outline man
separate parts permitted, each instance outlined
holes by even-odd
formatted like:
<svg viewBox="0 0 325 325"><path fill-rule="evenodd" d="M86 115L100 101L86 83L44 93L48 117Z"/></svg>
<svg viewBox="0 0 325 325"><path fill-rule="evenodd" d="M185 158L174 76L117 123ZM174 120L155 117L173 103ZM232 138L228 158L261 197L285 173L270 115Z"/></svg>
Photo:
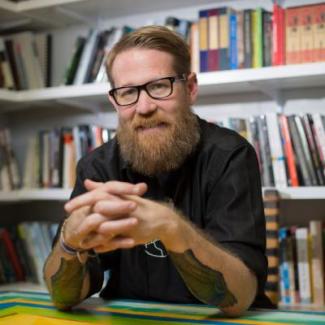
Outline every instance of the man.
<svg viewBox="0 0 325 325"><path fill-rule="evenodd" d="M116 138L105 144L85 157L78 163L76 184L70 200L65 207L69 215L58 234L53 250L45 264L44 275L54 302L60 309L67 309L94 293L101 290L104 270L110 270L110 278L100 295L105 298L120 298L163 301L181 303L204 303L217 306L229 316L241 315L254 302L261 303L267 268L265 254L265 225L257 160L254 150L245 140L234 132L205 122L192 113L191 106L196 100L198 88L195 73L190 72L190 56L188 46L179 36L163 27L147 26L127 35L111 51L107 64L107 71L112 88L109 94L109 100L117 111L119 122Z"/></svg>

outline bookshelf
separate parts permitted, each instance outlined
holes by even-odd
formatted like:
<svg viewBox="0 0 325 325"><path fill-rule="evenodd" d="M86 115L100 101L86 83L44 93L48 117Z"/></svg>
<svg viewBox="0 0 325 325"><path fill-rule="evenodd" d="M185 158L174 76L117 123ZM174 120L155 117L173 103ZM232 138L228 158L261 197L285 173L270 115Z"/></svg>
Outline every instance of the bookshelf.
<svg viewBox="0 0 325 325"><path fill-rule="evenodd" d="M35 201L44 201L42 200L51 201L65 201L69 199L72 189L24 189L22 190L16 190L8 192L0 191L0 202L14 202Z"/></svg>
<svg viewBox="0 0 325 325"><path fill-rule="evenodd" d="M110 127L116 125L116 115L106 98L110 86L106 83L102 83L62 86L62 76L70 58L74 41L78 35L86 35L90 27L109 28L113 26L120 26L126 22L135 27L149 23L153 23L155 18L159 24L169 15L192 20L197 20L199 9L228 6L240 9L262 6L271 11L273 1L257 0L203 0L199 2L195 0L171 0L161 1L139 0L134 7L134 0L28 0L16 3L5 0L0 0L0 29L2 33L13 30L21 31L25 30L50 31L53 35L53 87L49 88L18 91L0 90L0 125L8 125L12 130L12 140L22 170L26 149L26 139L38 130L63 125L75 125L79 123L95 123L99 121ZM285 65L259 68L198 73L199 91L199 99L194 108L196 113L205 118L212 120L221 116L241 116L245 117L272 112L279 112L287 114L315 112L324 114L325 62ZM297 213L304 214L301 218L309 219L314 217L325 219L324 210L325 186L316 187L282 187L277 189L286 206L286 212L291 216L285 216L286 224L294 224ZM0 192L0 205L10 206L10 217L22 212L25 206L27 215L33 214L33 204L37 205L37 213L40 213L41 205L45 206L43 214L46 218L46 201L60 205L69 198L71 189L22 189L9 192ZM285 6L303 5L320 2L316 0L285 0ZM307 214L294 207L303 205L310 207ZM316 211L312 210L317 205ZM15 288L16 284L10 287Z"/></svg>
<svg viewBox="0 0 325 325"><path fill-rule="evenodd" d="M325 87L325 62L318 62L316 63L269 67L265 67L258 69L250 69L232 70L202 73L198 73L199 93L200 98L211 95L258 92L264 93L267 89L269 94L273 92L292 89L321 87ZM44 103L48 104L59 105L66 100L74 100L76 104L81 103L85 100L89 103L106 110L108 108L112 109L106 99L106 95L110 87L108 83L93 83L89 84L53 87L42 89L19 91L0 90L0 103L6 103L0 109L8 112L20 109L28 108L33 104L40 104Z"/></svg>

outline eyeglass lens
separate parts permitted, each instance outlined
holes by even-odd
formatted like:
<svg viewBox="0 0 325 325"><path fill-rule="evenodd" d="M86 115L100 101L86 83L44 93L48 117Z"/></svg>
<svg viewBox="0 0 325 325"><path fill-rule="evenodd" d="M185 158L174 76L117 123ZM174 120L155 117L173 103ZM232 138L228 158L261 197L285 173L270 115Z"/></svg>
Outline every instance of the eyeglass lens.
<svg viewBox="0 0 325 325"><path fill-rule="evenodd" d="M150 82L142 86L125 87L117 89L116 88L114 92L114 96L116 101L119 105L129 105L137 102L140 92L142 88L146 90L147 94L153 98L160 99L169 96L172 92L172 83L173 79L169 78L164 78L166 79L162 79Z"/></svg>

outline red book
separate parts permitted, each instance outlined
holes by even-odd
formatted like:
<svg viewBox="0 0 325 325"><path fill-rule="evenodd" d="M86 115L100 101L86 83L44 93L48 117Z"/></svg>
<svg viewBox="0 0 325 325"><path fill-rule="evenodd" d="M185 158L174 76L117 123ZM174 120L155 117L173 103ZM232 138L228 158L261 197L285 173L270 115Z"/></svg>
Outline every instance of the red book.
<svg viewBox="0 0 325 325"><path fill-rule="evenodd" d="M285 11L282 7L281 8L275 0L273 7L273 36L272 61L272 65L281 65L285 64Z"/></svg>
<svg viewBox="0 0 325 325"><path fill-rule="evenodd" d="M23 269L18 257L15 247L10 237L8 230L4 228L0 228L0 239L4 245L6 249L11 265L12 264L15 274L17 282L18 281L24 281L25 277Z"/></svg>
<svg viewBox="0 0 325 325"><path fill-rule="evenodd" d="M287 120L287 116L286 116L282 114L279 117L280 128L283 140L283 144L288 170L290 186L295 187L299 186L299 184L294 154L293 147L290 135L288 122Z"/></svg>

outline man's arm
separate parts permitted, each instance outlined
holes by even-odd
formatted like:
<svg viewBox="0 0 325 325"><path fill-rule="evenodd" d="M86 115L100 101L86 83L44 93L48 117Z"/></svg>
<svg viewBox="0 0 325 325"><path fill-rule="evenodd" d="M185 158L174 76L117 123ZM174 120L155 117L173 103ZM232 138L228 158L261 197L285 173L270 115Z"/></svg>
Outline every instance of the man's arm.
<svg viewBox="0 0 325 325"><path fill-rule="evenodd" d="M93 257L91 262L89 261L87 256L83 256L84 261L80 261L77 256L70 255L63 251L58 242L54 247L44 266L44 278L53 301L57 308L65 310L68 309L84 300L90 293L90 282L89 263L93 264L92 270L97 266L97 283L92 286L97 287L100 289L102 282L102 274L98 263Z"/></svg>
<svg viewBox="0 0 325 325"><path fill-rule="evenodd" d="M168 226L167 236L161 238L169 253L176 267L188 288L197 299L205 303L218 306L229 316L237 316L243 313L251 304L255 297L257 289L257 282L256 277L240 259L207 238L202 232L180 216L174 216Z"/></svg>
<svg viewBox="0 0 325 325"><path fill-rule="evenodd" d="M104 188L108 191L97 190L95 189L72 199L75 204L73 209L66 209L70 215L66 220L55 245L44 266L44 278L54 303L59 309L68 309L84 300L85 298L101 289L103 278L103 274L98 259L94 257L90 257L85 253L79 254L79 257L68 252L62 247L62 237L64 243L70 247L79 250L85 249L81 245L89 239L95 237L94 245L88 248L95 251L105 244L106 251L111 251L117 248L128 248L133 245L133 241L121 238L116 238L98 235L96 231L102 222L111 219L113 223L118 225L120 230L127 231L132 225L132 220L120 218L129 213L136 207L135 203L119 199L116 195L135 193L141 195L146 191L146 187L143 183L137 185L119 182L107 182ZM104 216L94 212L92 208L101 200L107 200L109 212ZM69 201L67 205L69 208Z"/></svg>

